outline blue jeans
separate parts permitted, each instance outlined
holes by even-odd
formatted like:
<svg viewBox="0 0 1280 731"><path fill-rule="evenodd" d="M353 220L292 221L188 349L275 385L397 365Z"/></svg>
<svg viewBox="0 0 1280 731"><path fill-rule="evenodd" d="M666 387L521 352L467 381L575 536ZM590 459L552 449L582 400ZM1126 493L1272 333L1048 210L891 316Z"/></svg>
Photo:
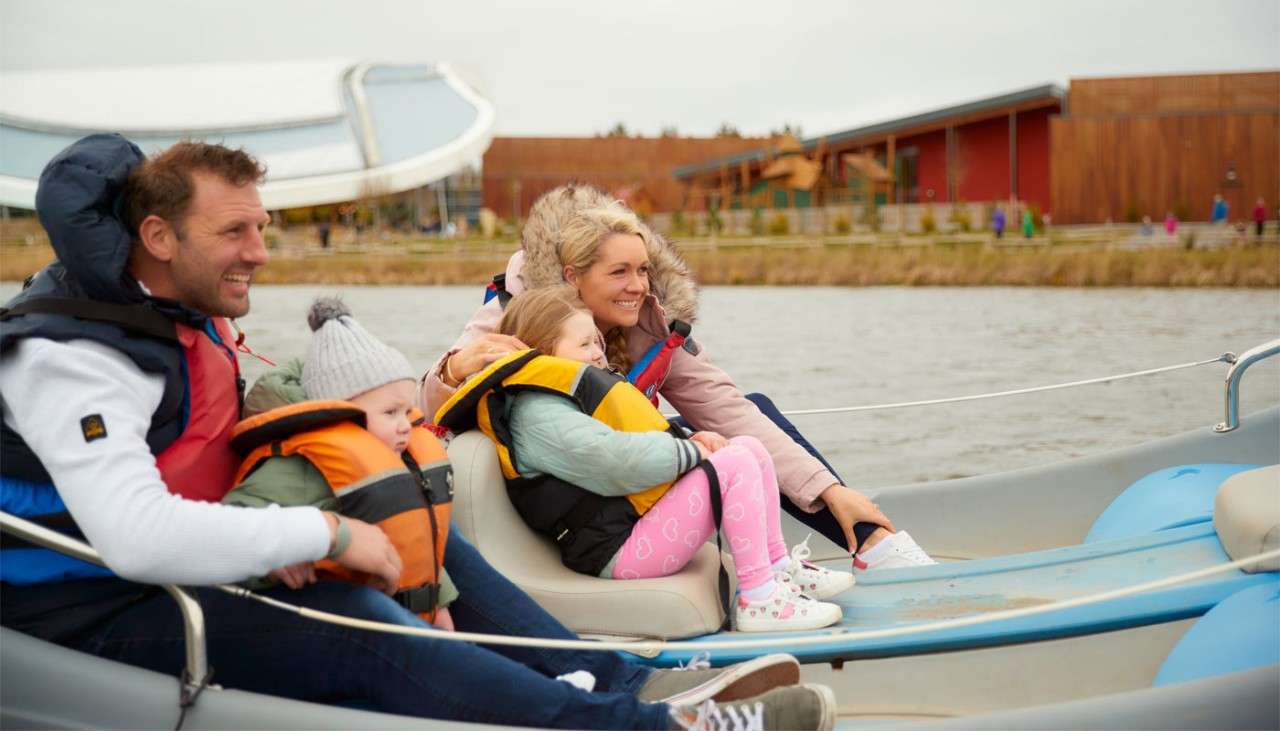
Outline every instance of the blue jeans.
<svg viewBox="0 0 1280 731"><path fill-rule="evenodd" d="M666 728L668 706L640 703L634 695L652 670L626 661L618 653L502 647L370 632L313 621L209 588L196 588L196 594L206 615L209 659L217 683L228 687L323 703L355 703L391 713L483 723L565 728ZM444 562L461 595L449 608L459 631L569 639L575 636L493 568L452 528ZM139 587L145 593L122 608L118 601L92 626L54 640L86 652L168 674L179 674L183 666L183 626L175 604L165 594ZM379 592L350 583L322 582L296 591L280 587L262 593L288 602L339 614L408 626L425 626L422 620ZM23 622L23 593L47 605L52 591L74 595L78 581L29 587L4 586L3 624L24 631L48 625L48 615ZM596 692L584 692L553 677L577 670L587 670L597 678Z"/></svg>
<svg viewBox="0 0 1280 731"><path fill-rule="evenodd" d="M840 483L845 484L834 468L816 448L803 436L792 422L783 415L768 397L760 393L750 393L745 396L768 418L795 442L823 464ZM814 513L805 512L784 496L781 501L782 508L790 515L841 547L847 544L847 539L843 530L830 511L825 509ZM879 526L873 523L859 522L854 525L854 532L859 547ZM691 426L681 417L673 421L687 427Z"/></svg>

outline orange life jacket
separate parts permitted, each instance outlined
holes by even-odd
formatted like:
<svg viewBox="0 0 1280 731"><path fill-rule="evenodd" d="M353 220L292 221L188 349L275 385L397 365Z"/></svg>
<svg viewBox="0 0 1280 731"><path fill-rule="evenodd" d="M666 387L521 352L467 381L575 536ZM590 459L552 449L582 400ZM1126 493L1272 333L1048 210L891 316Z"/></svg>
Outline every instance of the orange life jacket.
<svg viewBox="0 0 1280 731"><path fill-rule="evenodd" d="M443 445L426 427L419 411L410 415L414 425L407 450L400 456L365 429L365 414L359 407L345 401L308 401L274 409L242 421L234 429L231 444L238 451L246 454L234 479L237 485L265 460L274 456L302 455L323 475L339 502L339 513L379 526L386 533L399 554L403 565L396 597L401 604L430 621L435 619L453 492L451 467ZM326 559L316 563L316 569L333 578L364 584L367 576Z"/></svg>

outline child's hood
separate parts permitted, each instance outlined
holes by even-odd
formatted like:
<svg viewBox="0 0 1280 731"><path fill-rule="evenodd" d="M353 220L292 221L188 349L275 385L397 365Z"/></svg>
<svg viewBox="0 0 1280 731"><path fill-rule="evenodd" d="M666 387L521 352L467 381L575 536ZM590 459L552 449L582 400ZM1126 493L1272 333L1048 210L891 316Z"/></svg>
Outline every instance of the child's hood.
<svg viewBox="0 0 1280 731"><path fill-rule="evenodd" d="M299 358L293 358L259 377L247 394L245 400L243 417L247 418L273 409L307 400L302 380L303 361Z"/></svg>

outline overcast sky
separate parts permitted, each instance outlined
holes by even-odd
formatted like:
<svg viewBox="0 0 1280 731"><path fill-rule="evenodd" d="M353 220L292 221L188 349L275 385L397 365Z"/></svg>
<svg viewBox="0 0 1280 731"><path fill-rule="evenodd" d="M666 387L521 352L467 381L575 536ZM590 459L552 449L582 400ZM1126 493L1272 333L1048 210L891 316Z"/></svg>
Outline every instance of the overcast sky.
<svg viewBox="0 0 1280 731"><path fill-rule="evenodd" d="M747 134L763 134L789 121L813 135L1050 82L1065 85L1071 77L1280 68L1280 0L993 0L962 2L679 0L604 2L458 0L450 3L401 0L216 0L0 0L0 66L7 69L353 56L376 60L445 60L462 69L496 105L498 135L590 135L622 122L632 131L651 135L670 125L683 134L705 135L728 121Z"/></svg>

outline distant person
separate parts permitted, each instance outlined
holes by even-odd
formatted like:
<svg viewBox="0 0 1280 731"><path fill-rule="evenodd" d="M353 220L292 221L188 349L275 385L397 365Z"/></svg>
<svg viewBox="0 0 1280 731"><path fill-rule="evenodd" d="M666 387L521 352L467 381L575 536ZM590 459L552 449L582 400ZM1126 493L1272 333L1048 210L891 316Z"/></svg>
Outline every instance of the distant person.
<svg viewBox="0 0 1280 731"><path fill-rule="evenodd" d="M538 382L538 374L573 374L573 380L601 394L601 404L583 407L567 392L493 389L491 375L482 375L469 383L490 394L483 397L490 409L498 394L507 394L508 427L503 435L487 427L484 432L501 448L508 449L519 477L507 484L514 506L530 527L555 538L584 500L593 505L591 519L571 529L572 537L557 540L564 565L580 573L618 581L669 576L684 568L717 528L711 508L713 488L722 499L722 529L737 573L740 600L736 603L735 629L746 632L818 629L838 622L843 612L838 604L821 601L854 586L853 574L827 570L804 561L807 543L790 554L781 532L779 491L772 459L759 440L748 436L725 437L710 431L672 433L669 423L645 395L607 368L603 345L591 313L572 286L566 284L524 292L512 299L499 324L499 332L519 339L538 351L483 373L501 372ZM464 397L457 415L470 422L478 406ZM707 472L717 476L713 486ZM453 419L439 418L447 426Z"/></svg>
<svg viewBox="0 0 1280 731"><path fill-rule="evenodd" d="M1022 233L1027 240L1033 237L1035 230L1034 218L1029 208L1024 208L1021 223Z"/></svg>
<svg viewBox="0 0 1280 731"><path fill-rule="evenodd" d="M1164 221L1164 230L1167 236L1175 236L1178 228L1179 223L1178 219L1172 211L1167 211Z"/></svg>
<svg viewBox="0 0 1280 731"><path fill-rule="evenodd" d="M1215 194L1211 211L1211 224L1223 224L1227 223L1229 212L1229 205L1221 194Z"/></svg>
<svg viewBox="0 0 1280 731"><path fill-rule="evenodd" d="M1265 198L1259 197L1253 210L1253 218L1255 225L1256 233L1256 237L1260 239L1264 234L1266 218Z"/></svg>
<svg viewBox="0 0 1280 731"><path fill-rule="evenodd" d="M321 222L317 228L317 232L322 249L328 249L330 241L331 227L328 222Z"/></svg>
<svg viewBox="0 0 1280 731"><path fill-rule="evenodd" d="M997 240L1001 239L1006 225L1006 215L1002 207L997 205L992 213L991 226Z"/></svg>
<svg viewBox="0 0 1280 731"><path fill-rule="evenodd" d="M476 311L453 347L443 354L423 378L422 403L433 414L467 378L504 355L526 348L524 343L496 331L508 294L572 283L604 337L609 365L629 375L629 379L655 402L660 393L694 430L714 431L728 436L751 435L765 445L775 465L784 510L855 554L854 566L860 570L935 564L905 530L900 532L868 497L846 485L818 452L764 394L744 395L727 375L711 361L705 348L691 339L677 338L672 326L691 322L697 313L697 288L686 265L673 246L638 220L620 201L589 185L567 185L549 191L534 204L522 232L522 247L509 259L502 292L497 291ZM598 228L594 235L567 239L566 223L589 209L622 219L617 228Z"/></svg>
<svg viewBox="0 0 1280 731"><path fill-rule="evenodd" d="M1144 215L1139 229L1141 236L1148 237L1154 234L1154 230L1152 220L1149 215Z"/></svg>

